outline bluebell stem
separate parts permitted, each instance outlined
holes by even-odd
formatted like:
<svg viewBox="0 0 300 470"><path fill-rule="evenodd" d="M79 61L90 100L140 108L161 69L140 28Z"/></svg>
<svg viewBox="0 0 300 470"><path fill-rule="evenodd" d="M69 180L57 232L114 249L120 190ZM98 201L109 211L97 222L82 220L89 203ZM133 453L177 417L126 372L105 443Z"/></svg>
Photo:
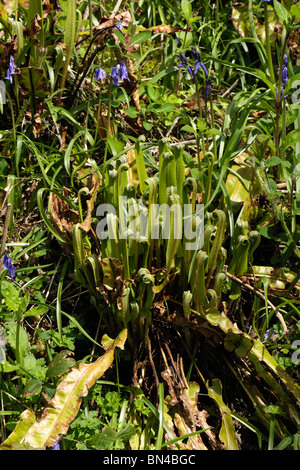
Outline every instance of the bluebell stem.
<svg viewBox="0 0 300 470"><path fill-rule="evenodd" d="M7 271L8 269L9 276L10 274L11 279L14 279L15 275L15 269L12 262L10 257L9 254L5 253L3 262L3 266Z"/></svg>
<svg viewBox="0 0 300 470"><path fill-rule="evenodd" d="M13 82L12 77L12 75L16 74L15 70L16 66L14 62L14 60L13 56L10 56L10 61L6 76L3 78L8 79L9 79L11 84Z"/></svg>
<svg viewBox="0 0 300 470"><path fill-rule="evenodd" d="M95 73L94 77L95 79L100 81L102 82L104 81L106 77L106 73L105 72L101 67L98 67L95 69Z"/></svg>
<svg viewBox="0 0 300 470"><path fill-rule="evenodd" d="M193 79L194 76L193 72L187 61L186 56L185 58L184 54L180 53L179 55L181 62L177 67L179 68L182 67L186 67L188 71Z"/></svg>

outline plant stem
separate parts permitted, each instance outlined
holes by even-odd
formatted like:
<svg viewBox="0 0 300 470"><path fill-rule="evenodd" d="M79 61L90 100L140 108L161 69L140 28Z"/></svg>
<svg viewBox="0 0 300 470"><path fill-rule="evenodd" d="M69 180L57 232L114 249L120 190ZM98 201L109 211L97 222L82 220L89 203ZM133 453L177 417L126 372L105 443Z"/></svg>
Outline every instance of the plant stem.
<svg viewBox="0 0 300 470"><path fill-rule="evenodd" d="M202 139L203 155L205 151L205 144L203 134L201 131L201 135L198 131L196 135L197 154L198 164L198 168L199 172L201 171L201 167L200 150L200 139ZM196 78L194 75L194 81L196 92L198 105L199 111L199 117L202 118L202 111L200 95ZM201 186L201 190L203 186L203 184L202 183Z"/></svg>
<svg viewBox="0 0 300 470"><path fill-rule="evenodd" d="M265 24L266 44L266 50L268 62L269 74L271 79L274 84L275 82L275 77L272 59L271 50L270 40L269 31L268 11L268 6L267 2L264 2L264 10Z"/></svg>
<svg viewBox="0 0 300 470"><path fill-rule="evenodd" d="M112 88L112 84L110 80L109 85L109 101L108 106L107 125L106 139L105 148L103 161L102 178L102 185L104 185L105 168L107 159L108 145L108 141L110 133L111 110L111 104Z"/></svg>

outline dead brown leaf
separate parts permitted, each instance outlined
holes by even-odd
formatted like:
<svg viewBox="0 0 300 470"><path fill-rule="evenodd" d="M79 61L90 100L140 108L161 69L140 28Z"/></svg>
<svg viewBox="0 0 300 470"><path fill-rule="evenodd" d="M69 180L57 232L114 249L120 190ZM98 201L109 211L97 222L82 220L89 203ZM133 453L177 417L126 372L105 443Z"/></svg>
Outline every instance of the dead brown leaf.
<svg viewBox="0 0 300 470"><path fill-rule="evenodd" d="M100 112L99 111L99 107L97 107L94 113L94 115L98 121L98 126L97 131L101 138L105 139L107 135L108 120L107 117L107 109L103 106L105 105L101 105ZM114 137L114 128L112 122L110 124L109 134Z"/></svg>
<svg viewBox="0 0 300 470"><path fill-rule="evenodd" d="M31 39L37 36L40 31L41 31L42 25L42 18L37 14L32 21L30 27L30 34L29 34Z"/></svg>
<svg viewBox="0 0 300 470"><path fill-rule="evenodd" d="M147 29L145 30L153 31L153 33L164 33L169 34L180 31L186 31L186 28L174 27L170 25L162 24L160 25L154 26ZM190 29L187 30L190 31Z"/></svg>
<svg viewBox="0 0 300 470"><path fill-rule="evenodd" d="M74 223L78 223L78 212L70 208L69 204L54 193L51 193L50 198L50 214L52 223L54 227L62 237L67 238L71 235ZM63 193L64 197L68 197L70 191L66 188L64 188Z"/></svg>

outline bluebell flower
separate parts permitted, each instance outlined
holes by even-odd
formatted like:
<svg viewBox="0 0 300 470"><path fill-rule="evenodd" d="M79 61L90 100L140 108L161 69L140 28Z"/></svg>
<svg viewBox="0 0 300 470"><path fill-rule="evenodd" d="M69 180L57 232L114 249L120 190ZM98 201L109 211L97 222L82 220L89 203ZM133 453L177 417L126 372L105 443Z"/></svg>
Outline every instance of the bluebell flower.
<svg viewBox="0 0 300 470"><path fill-rule="evenodd" d="M270 2L272 0L261 0L264 2Z"/></svg>
<svg viewBox="0 0 300 470"><path fill-rule="evenodd" d="M112 69L111 76L113 80L113 84L115 85L119 85L119 77L117 67L117 63L115 63Z"/></svg>
<svg viewBox="0 0 300 470"><path fill-rule="evenodd" d="M95 73L94 77L95 79L100 81L102 82L104 81L106 77L106 73L105 72L101 67L98 67L95 69Z"/></svg>
<svg viewBox="0 0 300 470"><path fill-rule="evenodd" d="M192 49L192 55L195 60L196 60L195 64L194 73L195 76L200 66L204 72L206 77L208 77L208 73L206 68L204 64L201 59L201 55L193 46Z"/></svg>
<svg viewBox="0 0 300 470"><path fill-rule="evenodd" d="M208 100L209 96L210 85L214 82L209 78L207 78L205 88L205 100Z"/></svg>
<svg viewBox="0 0 300 470"><path fill-rule="evenodd" d="M14 279L15 275L15 269L12 262L10 257L9 254L5 253L3 262L3 266L7 271L8 269L9 276L10 274L11 279Z"/></svg>
<svg viewBox="0 0 300 470"><path fill-rule="evenodd" d="M124 61L121 61L119 65L116 62L113 66L111 76L113 80L113 84L118 86L119 84L119 79L129 81L129 79L127 69Z"/></svg>
<svg viewBox="0 0 300 470"><path fill-rule="evenodd" d="M177 36L176 35L175 40L177 44L177 47L180 47L182 43L181 38Z"/></svg>
<svg viewBox="0 0 300 470"><path fill-rule="evenodd" d="M275 334L273 330L273 328L268 328L270 329L267 329L265 333L263 338L263 342L267 341L269 339Z"/></svg>
<svg viewBox="0 0 300 470"><path fill-rule="evenodd" d="M122 61L120 62L119 71L119 77L121 80L125 80L129 81L129 79L127 69L124 61Z"/></svg>
<svg viewBox="0 0 300 470"><path fill-rule="evenodd" d="M287 84L288 80L288 68L287 70L288 63L288 59L286 54L285 54L283 59L282 76L282 82L283 84Z"/></svg>
<svg viewBox="0 0 300 470"><path fill-rule="evenodd" d="M14 62L14 60L13 56L10 56L10 61L6 76L3 78L11 80L10 81L11 84L12 82L12 75L16 74L15 70L16 66Z"/></svg>
<svg viewBox="0 0 300 470"><path fill-rule="evenodd" d="M185 58L184 54L180 53L179 55L181 62L177 67L179 68L182 67L186 67L192 78L194 77L193 71L192 70L190 66L187 61L186 56Z"/></svg>
<svg viewBox="0 0 300 470"><path fill-rule="evenodd" d="M58 442L57 440L52 447L52 450L60 450L60 443L59 445L60 440L59 438Z"/></svg>
<svg viewBox="0 0 300 470"><path fill-rule="evenodd" d="M281 88L281 92L280 97L282 97L285 85L288 83L288 67L287 69L288 63L288 58L286 54L285 54L283 58L283 63L282 67L281 80L282 83ZM277 73L279 76L280 71L278 68ZM276 93L277 99L278 97L278 90ZM285 98L289 95L285 95L284 98Z"/></svg>
<svg viewBox="0 0 300 470"><path fill-rule="evenodd" d="M117 26L122 32L123 26L123 25L121 21L119 21L117 25Z"/></svg>

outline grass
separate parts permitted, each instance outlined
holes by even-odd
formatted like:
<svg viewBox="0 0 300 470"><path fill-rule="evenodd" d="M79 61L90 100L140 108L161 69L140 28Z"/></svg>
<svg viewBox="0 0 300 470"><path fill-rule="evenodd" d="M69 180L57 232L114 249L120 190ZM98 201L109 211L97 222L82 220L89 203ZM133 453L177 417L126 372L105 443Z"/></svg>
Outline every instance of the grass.
<svg viewBox="0 0 300 470"><path fill-rule="evenodd" d="M299 332L300 328L299 233L299 102L297 92L300 71L298 55L300 3L248 1L248 7L220 1L204 2L198 10L190 0L124 2L120 11L117 2L61 1L59 10L38 0L30 0L27 7L24 2L10 2L0 10L2 100L0 104L0 198L1 204L0 293L0 436L2 449L123 450L299 450Z"/></svg>

